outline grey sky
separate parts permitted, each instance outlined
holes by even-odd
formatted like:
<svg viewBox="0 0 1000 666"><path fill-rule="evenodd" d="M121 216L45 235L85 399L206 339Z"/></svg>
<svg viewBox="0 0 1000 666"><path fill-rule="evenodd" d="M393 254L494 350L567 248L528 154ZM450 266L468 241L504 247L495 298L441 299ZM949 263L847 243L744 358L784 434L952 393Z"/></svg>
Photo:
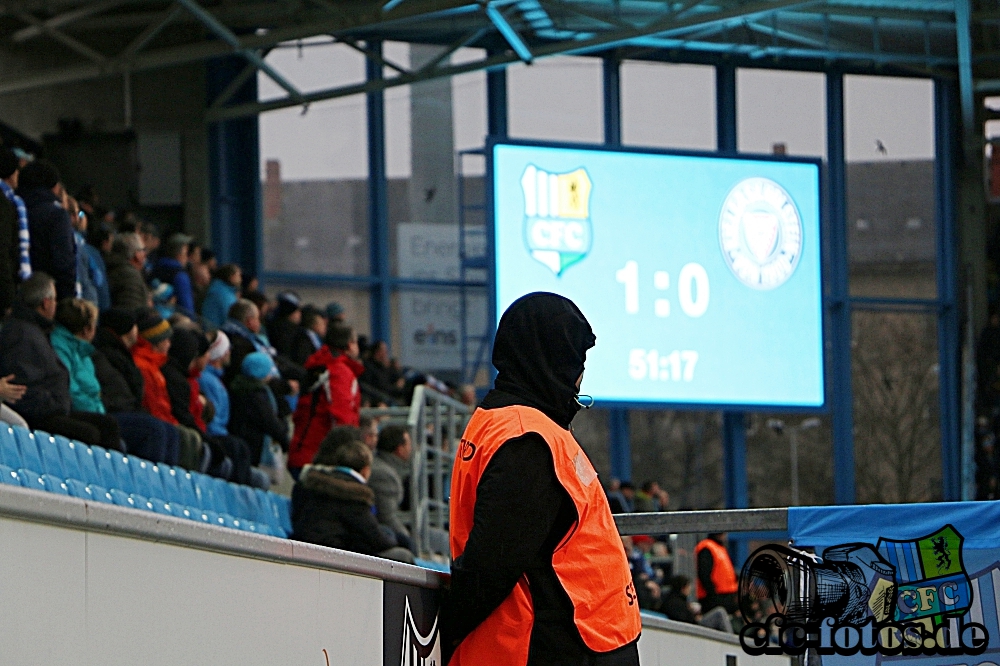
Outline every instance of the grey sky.
<svg viewBox="0 0 1000 666"><path fill-rule="evenodd" d="M625 62L622 75L623 141L630 145L712 150L715 144L714 73L712 67ZM601 69L599 60L588 58L552 58L508 68L510 135L515 137L600 143L602 135ZM365 178L367 168L364 97L355 96L313 104L304 116L299 109L286 109L261 115L261 153L263 159L280 159L285 180ZM845 81L846 154L849 161L932 159L933 155L933 90L930 80L850 76ZM774 142L785 142L791 155L825 156L825 86L822 74L766 70L740 70L738 74L738 138L741 151L770 153ZM364 79L364 57L344 46L324 46L275 50L267 59L303 90L314 90ZM486 128L484 73L472 73L453 78L452 87L456 149L480 147ZM387 164L390 177L407 177L410 171L409 86L386 91ZM410 61L406 44L388 43L385 57L404 65ZM282 91L262 76L260 88L262 99L277 96ZM455 61L477 56L475 52L456 53ZM877 152L877 139L887 148L887 156Z"/></svg>

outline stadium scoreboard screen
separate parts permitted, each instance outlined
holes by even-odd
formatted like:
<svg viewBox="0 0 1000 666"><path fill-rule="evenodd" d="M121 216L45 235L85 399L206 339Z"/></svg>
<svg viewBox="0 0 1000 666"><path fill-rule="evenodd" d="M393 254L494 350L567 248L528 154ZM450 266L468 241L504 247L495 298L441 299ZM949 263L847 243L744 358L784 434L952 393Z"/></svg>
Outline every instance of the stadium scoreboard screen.
<svg viewBox="0 0 1000 666"><path fill-rule="evenodd" d="M598 344L588 355L582 391L603 403L659 403L719 406L821 408L824 400L819 163L801 160L751 159L497 142L488 147L496 319L521 295L546 290L571 298L591 322Z"/></svg>

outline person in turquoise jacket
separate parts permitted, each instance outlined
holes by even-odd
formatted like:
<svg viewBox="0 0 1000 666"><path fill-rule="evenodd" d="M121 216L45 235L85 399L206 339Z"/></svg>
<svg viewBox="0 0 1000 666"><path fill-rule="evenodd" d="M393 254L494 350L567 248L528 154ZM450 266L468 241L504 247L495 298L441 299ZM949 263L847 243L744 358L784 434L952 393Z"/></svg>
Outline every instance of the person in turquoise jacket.
<svg viewBox="0 0 1000 666"><path fill-rule="evenodd" d="M97 378L92 357L96 348L90 342L95 335L98 316L97 306L89 301L73 298L59 301L56 311L54 328L50 336L50 341L56 353L68 371L70 380L71 409L76 411L105 414L105 408L101 399L101 388Z"/></svg>
<svg viewBox="0 0 1000 666"><path fill-rule="evenodd" d="M235 264L224 264L217 269L208 288L202 306L201 314L204 319L217 327L221 327L228 317L229 310L239 297L239 291L242 280L241 268Z"/></svg>

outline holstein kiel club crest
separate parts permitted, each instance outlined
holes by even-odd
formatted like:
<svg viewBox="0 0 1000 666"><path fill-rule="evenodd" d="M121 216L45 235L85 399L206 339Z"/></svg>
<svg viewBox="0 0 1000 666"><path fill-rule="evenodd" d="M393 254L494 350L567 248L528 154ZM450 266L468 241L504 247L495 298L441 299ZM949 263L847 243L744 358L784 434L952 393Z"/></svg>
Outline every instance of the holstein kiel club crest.
<svg viewBox="0 0 1000 666"><path fill-rule="evenodd" d="M547 267L558 276L570 266L584 258L592 247L592 228L589 216L589 201L592 185L586 170L581 168L569 173L555 174L545 172L530 164L522 174L521 183L525 200L525 242L532 257Z"/></svg>
<svg viewBox="0 0 1000 666"><path fill-rule="evenodd" d="M719 222L720 245L726 261L734 275L748 287L763 290L774 289L788 280L795 271L802 249L802 225L799 212L791 198L779 184L767 178L753 177L739 182L728 194L723 205Z"/></svg>

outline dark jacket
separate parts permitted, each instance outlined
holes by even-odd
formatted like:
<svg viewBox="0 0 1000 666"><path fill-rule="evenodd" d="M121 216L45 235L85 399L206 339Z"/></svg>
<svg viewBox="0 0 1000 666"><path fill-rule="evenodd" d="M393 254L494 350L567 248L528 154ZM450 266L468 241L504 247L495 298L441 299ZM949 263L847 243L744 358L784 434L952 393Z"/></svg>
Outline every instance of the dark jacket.
<svg viewBox="0 0 1000 666"><path fill-rule="evenodd" d="M694 613L693 613L686 597L678 591L671 590L663 599L661 607L662 612L669 618L676 621L697 624L697 620Z"/></svg>
<svg viewBox="0 0 1000 666"><path fill-rule="evenodd" d="M35 311L20 304L15 304L12 314L5 321L0 331L0 376L14 375L14 383L26 385L28 389L16 406L16 411L30 423L34 420L58 414L64 415L69 414L71 406L69 374L51 346L48 335L54 325Z"/></svg>
<svg viewBox="0 0 1000 666"><path fill-rule="evenodd" d="M487 465L477 487L473 526L462 555L452 563L452 590L442 612L443 649L450 655L455 646L493 612L506 599L523 575L528 579L535 619L530 640L528 666L544 664L638 665L638 655L635 642L608 653L596 654L585 645L574 622L572 603L552 568L553 552L577 520L576 507L556 476L551 451L541 436L531 433L503 443ZM492 361L498 372L494 388L479 407L486 410L515 405L534 407L566 430L578 410L576 380L583 371L587 351L596 343L588 321L570 300L552 294L531 294L513 303L501 319L495 339Z"/></svg>
<svg viewBox="0 0 1000 666"><path fill-rule="evenodd" d="M20 256L19 223L17 207L0 192L0 318L13 304L19 279Z"/></svg>
<svg viewBox="0 0 1000 666"><path fill-rule="evenodd" d="M287 319L287 317L276 317L267 322L267 331L268 337L273 347L281 354L290 358L292 357L293 345L299 326Z"/></svg>
<svg viewBox="0 0 1000 666"><path fill-rule="evenodd" d="M306 329L300 326L296 331L289 357L295 363L304 366L309 358L313 354L321 348L323 344L322 340L319 340L319 346L315 343Z"/></svg>
<svg viewBox="0 0 1000 666"><path fill-rule="evenodd" d="M101 385L101 395L106 409L109 413L124 412L142 412L143 375L136 365L129 350L115 333L105 327L99 327L93 342L96 350L92 357L98 380Z"/></svg>
<svg viewBox="0 0 1000 666"><path fill-rule="evenodd" d="M149 299L149 292L141 271L133 266L120 254L113 253L107 256L107 277L112 306L119 308L134 310L147 306Z"/></svg>
<svg viewBox="0 0 1000 666"><path fill-rule="evenodd" d="M297 540L374 556L398 544L385 530L381 530L373 512L374 494L372 490L349 474L336 468L310 465L303 469L299 482L294 486L292 496L292 538Z"/></svg>
<svg viewBox="0 0 1000 666"><path fill-rule="evenodd" d="M182 265L174 258L162 257L157 260L153 272L153 277L173 286L178 306L192 313L196 312L195 307L191 280L189 275Z"/></svg>
<svg viewBox="0 0 1000 666"><path fill-rule="evenodd" d="M30 258L33 271L43 271L52 276L56 284L57 295L59 299L74 297L76 293L77 250L73 230L68 212L60 205L58 198L51 190L44 188L37 188L18 192L24 200L28 216L30 239Z"/></svg>
<svg viewBox="0 0 1000 666"><path fill-rule="evenodd" d="M167 391L170 399L171 412L180 424L198 431L198 426L191 409L191 388L188 382L186 368L181 368L179 362L171 356L161 369L166 382Z"/></svg>
<svg viewBox="0 0 1000 666"><path fill-rule="evenodd" d="M249 446L251 455L251 465L259 464L266 435L279 444L283 450L288 451L288 429L284 421L278 418L273 394L269 395L270 389L261 382L241 374L234 379L230 389L231 409L229 427L229 433L245 440Z"/></svg>

